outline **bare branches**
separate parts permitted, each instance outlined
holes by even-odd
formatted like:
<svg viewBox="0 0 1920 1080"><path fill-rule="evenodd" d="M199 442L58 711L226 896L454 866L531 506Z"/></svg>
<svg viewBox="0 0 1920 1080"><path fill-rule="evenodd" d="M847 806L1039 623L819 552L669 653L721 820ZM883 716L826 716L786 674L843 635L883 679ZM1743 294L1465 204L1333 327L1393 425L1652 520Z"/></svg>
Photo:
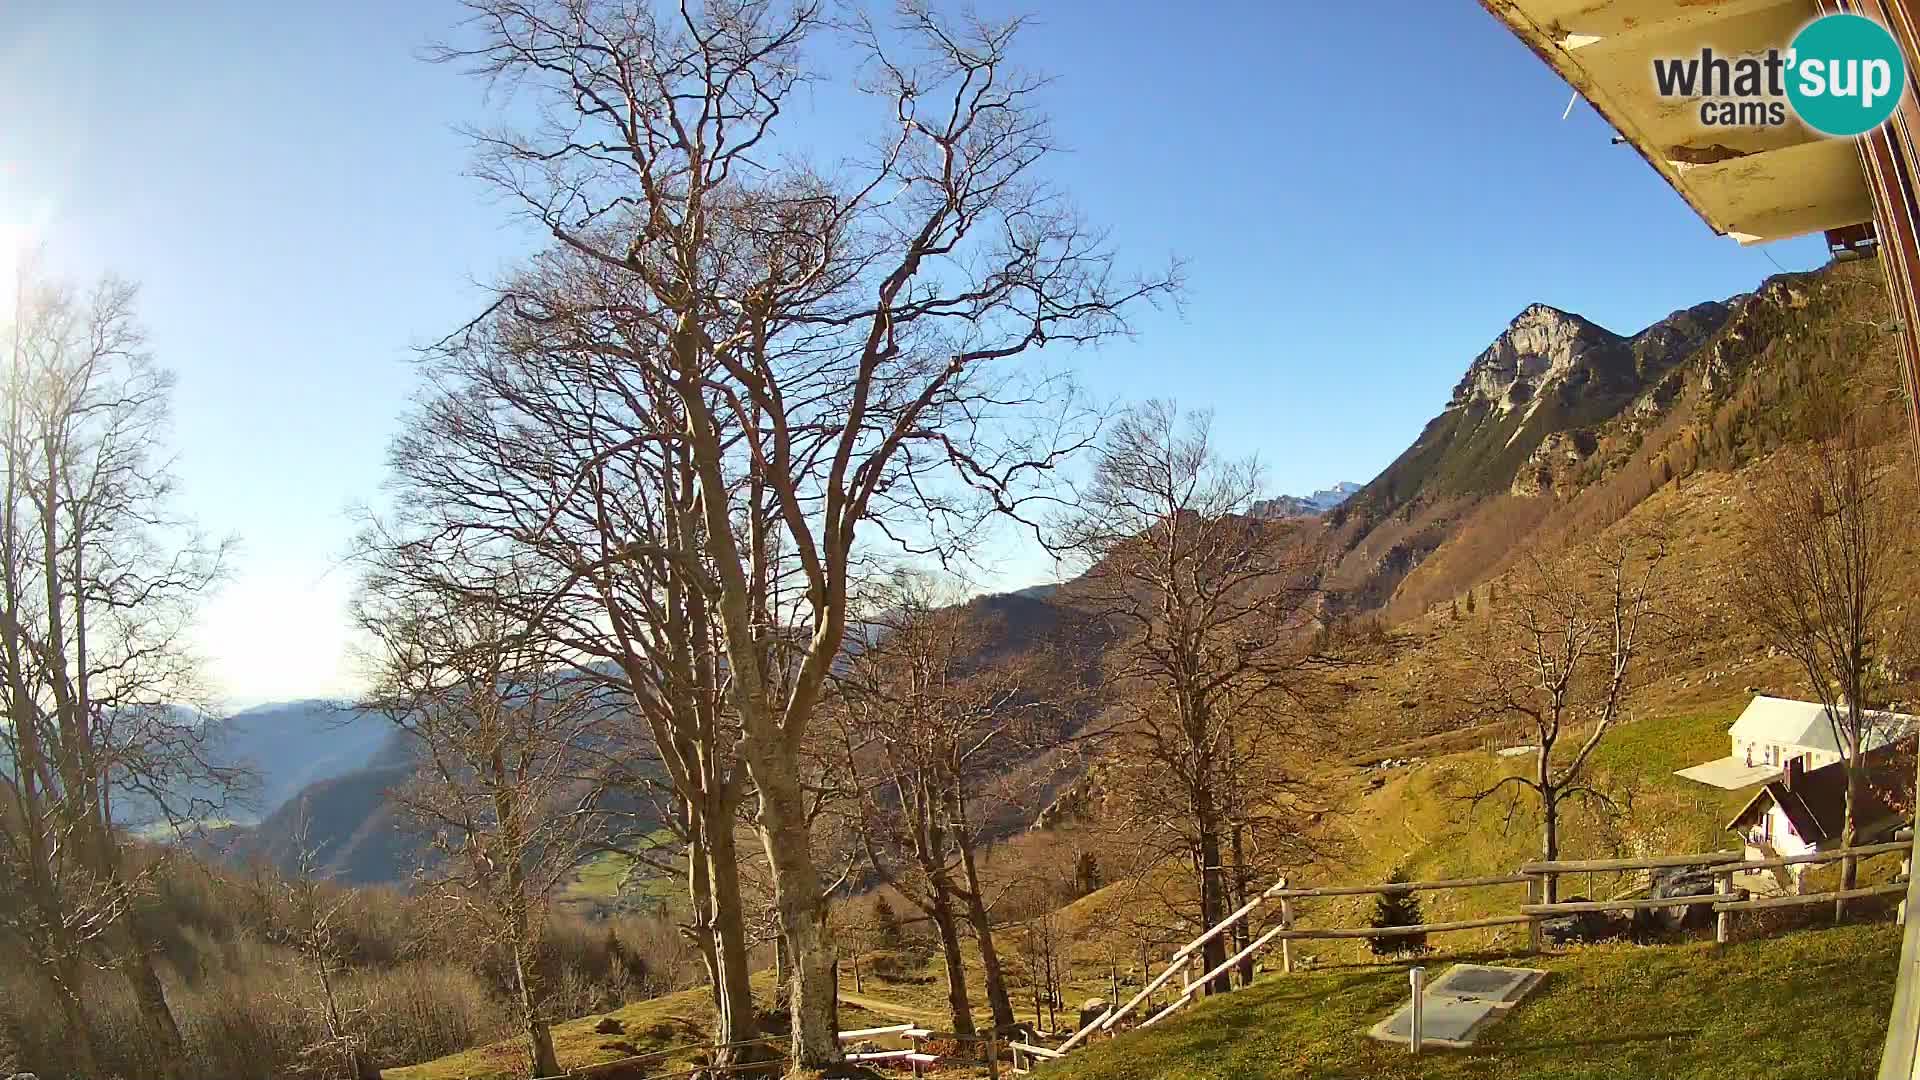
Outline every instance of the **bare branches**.
<svg viewBox="0 0 1920 1080"><path fill-rule="evenodd" d="M1677 598L1690 591L1666 574L1670 540L1658 525L1643 529L1629 529L1557 552L1526 551L1496 610L1489 614L1484 634L1469 642L1470 677L1460 691L1464 711L1477 722L1509 722L1531 741L1534 752L1531 774L1506 776L1471 797L1478 803L1514 786L1531 790L1543 810L1542 858L1551 861L1559 856L1558 810L1569 797L1602 797L1586 780L1592 756L1608 734L1627 718L1634 690L1666 662L1690 625Z"/></svg>
<svg viewBox="0 0 1920 1080"><path fill-rule="evenodd" d="M1197 904L1179 908L1200 927L1217 923L1260 865L1269 868L1300 858L1314 845L1307 827L1317 801L1302 763L1323 729L1316 723L1323 690L1312 643L1321 593L1313 553L1288 524L1248 517L1260 490L1257 462L1222 460L1211 442L1206 414L1182 415L1172 403L1149 402L1115 421L1099 448L1095 474L1077 509L1056 524L1058 543L1088 569L1066 601L1087 608L1114 627L1119 638L1109 674L1120 697L1112 775L1130 810L1126 823L1134 848L1191 864ZM1226 959L1226 940L1209 944L1209 969Z"/></svg>
<svg viewBox="0 0 1920 1080"><path fill-rule="evenodd" d="M197 599L220 577L225 546L207 544L168 508L174 482L162 452L172 381L145 354L132 285L107 279L87 294L39 279L30 268L4 338L8 361L0 437L0 696L7 722L0 724L1 860L22 885L25 902L12 913L68 1006L81 952L104 944L129 982L150 1044L169 1076L185 1067L179 1036L130 901L143 876L127 867L116 825L157 821L181 828L216 809L242 777L208 762L195 705L206 702L184 636ZM85 1031L76 1009L67 1019L71 1030Z"/></svg>
<svg viewBox="0 0 1920 1080"><path fill-rule="evenodd" d="M418 763L412 781L394 795L443 856L421 872L426 883L510 950L520 1011L532 1049L532 1076L556 1075L548 996L531 964L552 892L589 849L591 815L576 812L582 791L591 790L608 740L612 711L603 686L555 660L540 624L523 621L504 605L411 588L402 577L399 589L382 594L378 580L358 601L359 625L379 645L379 680L367 703L413 737ZM499 596L520 596L526 592L509 581L494 590Z"/></svg>
<svg viewBox="0 0 1920 1080"><path fill-rule="evenodd" d="M1764 467L1743 532L1740 560L1730 575L1730 592L1739 611L1769 644L1793 659L1805 674L1807 688L1823 707L1848 773L1843 842L1853 845L1864 769L1863 754L1890 738L1890 714L1880 711L1920 637L1899 552L1916 508L1910 480L1890 457L1876 449L1861 420L1835 396L1815 397L1813 441L1804 449L1782 450ZM1851 859L1843 864L1843 887L1852 887L1855 866Z"/></svg>
<svg viewBox="0 0 1920 1080"><path fill-rule="evenodd" d="M620 402L617 412L658 420L627 437L602 438L591 468L555 471L544 515L510 503L462 468L454 477L513 523L491 538L536 543L569 514L619 501L594 494L594 477L658 446L684 473L686 530L673 575L697 581L726 654L726 703L740 724L739 753L756 786L764 842L800 984L794 1012L801 1064L832 1063L830 956L807 829L814 813L797 761L848 627L853 576L876 544L953 559L989 514L1020 514L1044 493L1064 453L1086 441L1087 417L1058 375L1007 362L1052 344L1088 344L1126 331L1125 309L1169 293L1174 276L1121 277L1104 240L1036 172L1054 145L1034 98L1043 83L1014 69L1009 54L1018 25L946 20L915 4L885 27L863 20L847 29L879 111L870 157L821 169L797 161L804 135L789 127L791 93L823 71L808 53L828 24L816 3L712 2L667 11L631 0L471 0L467 40L435 54L532 98L541 120L529 130L477 133L478 170L551 233L546 285L564 276L565 288L504 286L496 340L573 357L596 377L564 381L562 395L586 385L649 389ZM611 523L609 554L665 556ZM448 412L449 421L487 430L494 417ZM599 436L598 406L583 411Z"/></svg>

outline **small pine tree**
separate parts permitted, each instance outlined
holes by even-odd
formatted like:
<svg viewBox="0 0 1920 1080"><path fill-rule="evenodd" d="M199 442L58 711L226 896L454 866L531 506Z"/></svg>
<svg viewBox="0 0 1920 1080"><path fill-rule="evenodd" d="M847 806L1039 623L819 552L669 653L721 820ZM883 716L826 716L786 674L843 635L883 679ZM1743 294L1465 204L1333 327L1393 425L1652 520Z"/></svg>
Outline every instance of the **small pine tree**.
<svg viewBox="0 0 1920 1080"><path fill-rule="evenodd" d="M1475 595L1472 589L1469 589L1466 595L1465 610L1467 614L1471 615L1475 613L1476 608Z"/></svg>
<svg viewBox="0 0 1920 1080"><path fill-rule="evenodd" d="M883 892L876 897L873 912L876 942L880 947L890 949L899 947L902 940L902 931L898 916Z"/></svg>
<svg viewBox="0 0 1920 1080"><path fill-rule="evenodd" d="M1409 892L1377 894L1370 926L1380 929L1395 927L1420 925L1423 920L1420 904L1415 894ZM1410 933L1369 938L1369 948L1376 956L1392 956L1425 953L1428 949L1425 933ZM1390 884L1406 883L1409 879L1405 869L1396 867L1388 879Z"/></svg>
<svg viewBox="0 0 1920 1080"><path fill-rule="evenodd" d="M1459 620L1460 612L1457 599L1450 599L1450 620L1456 622Z"/></svg>
<svg viewBox="0 0 1920 1080"><path fill-rule="evenodd" d="M1498 597L1498 589L1497 582L1490 582L1488 587L1487 596L1487 605L1490 611L1494 607Z"/></svg>

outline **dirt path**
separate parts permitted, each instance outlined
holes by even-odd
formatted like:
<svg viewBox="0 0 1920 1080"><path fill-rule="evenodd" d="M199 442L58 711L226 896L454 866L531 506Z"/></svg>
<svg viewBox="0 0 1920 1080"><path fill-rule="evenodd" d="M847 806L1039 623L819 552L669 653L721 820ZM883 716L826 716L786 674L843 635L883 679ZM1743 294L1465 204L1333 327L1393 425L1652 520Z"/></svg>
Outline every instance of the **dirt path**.
<svg viewBox="0 0 1920 1080"><path fill-rule="evenodd" d="M942 1013L918 1008L887 1000L850 992L842 989L837 996L841 1002L851 1004L870 1011L933 1028L947 1027L947 1017Z"/></svg>

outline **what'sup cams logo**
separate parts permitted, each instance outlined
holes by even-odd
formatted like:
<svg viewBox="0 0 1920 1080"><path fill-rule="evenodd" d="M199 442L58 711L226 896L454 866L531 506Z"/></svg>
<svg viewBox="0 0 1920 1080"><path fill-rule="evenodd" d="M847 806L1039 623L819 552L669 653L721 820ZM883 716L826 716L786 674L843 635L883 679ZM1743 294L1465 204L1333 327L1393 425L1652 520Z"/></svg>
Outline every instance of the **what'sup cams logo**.
<svg viewBox="0 0 1920 1080"><path fill-rule="evenodd" d="M1787 124L1789 111L1808 127L1827 136L1852 137L1874 130L1892 115L1907 87L1907 68L1895 38L1880 23L1856 14L1833 14L1816 19L1802 28L1785 51L1775 48L1760 54L1726 57L1704 47L1698 56L1654 58L1654 83L1661 97L1699 101L1699 121L1705 127L1775 127Z"/></svg>

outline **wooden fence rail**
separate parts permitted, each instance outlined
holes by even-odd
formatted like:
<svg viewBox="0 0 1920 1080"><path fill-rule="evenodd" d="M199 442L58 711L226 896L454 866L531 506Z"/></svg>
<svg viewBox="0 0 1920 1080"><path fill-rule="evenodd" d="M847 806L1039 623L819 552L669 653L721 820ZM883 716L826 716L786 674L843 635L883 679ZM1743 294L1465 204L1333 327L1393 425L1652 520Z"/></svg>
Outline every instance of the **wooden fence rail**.
<svg viewBox="0 0 1920 1080"><path fill-rule="evenodd" d="M1096 1034L1110 1032L1177 975L1189 971L1201 949L1267 904L1279 902L1280 921L1200 976L1189 980L1168 1004L1146 1016L1138 1026L1149 1027L1196 999L1212 981L1275 942L1282 948L1282 972L1293 971L1291 943L1298 940L1367 939L1476 930L1521 925L1529 927L1529 952L1543 948L1542 926L1546 920L1570 914L1709 906L1717 915L1716 939L1723 944L1729 939L1731 916L1739 912L1904 893L1912 860L1903 858L1900 883L1802 895L1738 899L1732 883L1736 873L1912 852L1912 844L1905 840L1789 856L1748 860L1743 850L1629 858L1525 862L1514 874L1349 886L1290 887L1284 878L1171 955L1165 968L1124 1004L1109 1007L1053 1050L1028 1043L1012 1043L1015 1073L1026 1073L1042 1062L1055 1060ZM1298 927L1295 922L1295 900L1489 888L1525 884L1528 897L1515 914L1391 927ZM1715 892L1701 895L1545 902L1550 883L1560 875L1699 867L1715 877ZM1905 920L1904 902L1898 919Z"/></svg>
<svg viewBox="0 0 1920 1080"><path fill-rule="evenodd" d="M1715 910L1723 912L1767 909L1871 897L1906 892L1907 884L1903 881L1884 885L1863 887L1847 890L1835 890L1821 893L1760 898L1741 901L1731 901L1715 905Z"/></svg>
<svg viewBox="0 0 1920 1080"><path fill-rule="evenodd" d="M1287 889L1278 891L1273 895L1285 899L1330 897L1379 894L1394 895L1420 891L1449 890L1528 883L1529 875L1515 874L1461 879L1391 883L1376 885Z"/></svg>
<svg viewBox="0 0 1920 1080"><path fill-rule="evenodd" d="M1744 851L1716 851L1687 855L1659 856L1621 859L1544 861L1523 864L1518 870L1519 874L1534 876L1570 873L1711 866L1743 861Z"/></svg>

